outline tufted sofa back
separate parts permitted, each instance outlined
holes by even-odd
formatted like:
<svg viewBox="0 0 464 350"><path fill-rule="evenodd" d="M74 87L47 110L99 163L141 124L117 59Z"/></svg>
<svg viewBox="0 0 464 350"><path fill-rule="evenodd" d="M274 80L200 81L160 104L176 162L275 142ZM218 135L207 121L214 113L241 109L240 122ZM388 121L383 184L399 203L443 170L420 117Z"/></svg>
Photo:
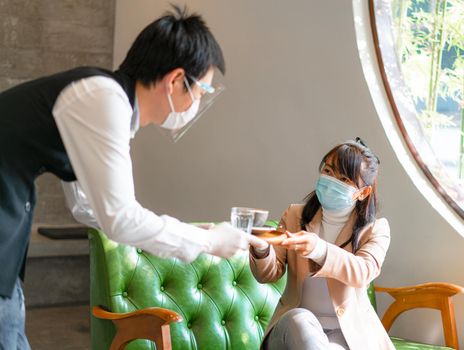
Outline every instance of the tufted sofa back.
<svg viewBox="0 0 464 350"><path fill-rule="evenodd" d="M171 326L172 349L187 350L193 349L210 350L230 349L237 350L248 350L259 349L263 335L285 286L286 277L273 284L260 284L254 278L250 270L246 253L227 260L203 254L190 264L185 264L175 259L161 259L135 248L118 244L108 239L103 232L95 230L89 232L91 271L91 306L99 305L113 312L127 312L147 307L161 307L173 310L180 314L184 320ZM99 350L108 349L116 331L111 321L101 320L91 316L92 349ZM155 344L147 340L138 340L131 343L126 349L155 349Z"/></svg>

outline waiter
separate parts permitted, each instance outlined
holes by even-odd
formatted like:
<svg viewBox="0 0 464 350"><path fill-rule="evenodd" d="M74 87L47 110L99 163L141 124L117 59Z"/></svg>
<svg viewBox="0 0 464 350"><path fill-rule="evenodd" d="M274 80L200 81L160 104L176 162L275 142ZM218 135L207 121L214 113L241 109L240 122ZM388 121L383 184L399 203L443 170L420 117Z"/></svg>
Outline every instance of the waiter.
<svg viewBox="0 0 464 350"><path fill-rule="evenodd" d="M81 188L85 200L90 206L95 222L112 240L140 248L161 257L176 257L188 263L204 252L227 258L239 251L247 249L252 239L254 245L268 245L224 223L210 230L204 230L165 215L159 216L141 206L135 199L129 143L138 128L151 124L159 125L176 141L199 116L221 90L212 85L214 70L225 71L223 55L220 47L200 16L190 15L176 6L174 11L149 24L137 37L120 67L115 72L93 67L82 67L21 84L0 94L0 264L2 271L0 275L0 349L30 349L24 331L24 300L20 282L24 277L24 267L36 198L34 182L41 173L50 172L66 182L78 181L71 192L79 194Z"/></svg>

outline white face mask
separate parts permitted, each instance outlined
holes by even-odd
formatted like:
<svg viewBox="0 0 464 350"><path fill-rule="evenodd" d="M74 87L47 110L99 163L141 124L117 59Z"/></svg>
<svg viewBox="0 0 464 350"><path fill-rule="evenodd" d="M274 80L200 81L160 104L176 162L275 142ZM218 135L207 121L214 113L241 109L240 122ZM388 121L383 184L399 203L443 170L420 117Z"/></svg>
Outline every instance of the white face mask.
<svg viewBox="0 0 464 350"><path fill-rule="evenodd" d="M175 112L174 107L172 100L171 95L168 95L168 100L171 110L168 116L161 126L162 128L170 130L174 130L179 129L183 127L191 121L196 115L198 111L200 104L200 99L195 99L193 95L189 85L185 77L184 80L192 100L192 104L190 106L186 111L182 112Z"/></svg>

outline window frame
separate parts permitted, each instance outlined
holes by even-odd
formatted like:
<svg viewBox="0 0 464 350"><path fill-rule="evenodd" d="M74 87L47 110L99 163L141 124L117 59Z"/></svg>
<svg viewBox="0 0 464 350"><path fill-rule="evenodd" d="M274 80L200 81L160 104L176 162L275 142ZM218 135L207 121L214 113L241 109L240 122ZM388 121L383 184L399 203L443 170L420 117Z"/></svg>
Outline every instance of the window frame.
<svg viewBox="0 0 464 350"><path fill-rule="evenodd" d="M464 210L446 191L439 181L432 172L421 156L419 151L408 133L400 110L405 111L408 109L399 98L396 99L386 70L385 63L387 63L390 70L395 70L398 76L401 76L400 69L397 62L395 49L393 41L383 40L381 43L378 32L392 31L391 22L385 21L385 18L378 18L375 12L382 12L379 9L382 1L390 1L388 0L369 0L368 5L370 24L377 63L385 92L395 120L402 137L412 157L427 179L444 200L458 215L462 219L464 219ZM395 56L395 59L391 58L392 52Z"/></svg>

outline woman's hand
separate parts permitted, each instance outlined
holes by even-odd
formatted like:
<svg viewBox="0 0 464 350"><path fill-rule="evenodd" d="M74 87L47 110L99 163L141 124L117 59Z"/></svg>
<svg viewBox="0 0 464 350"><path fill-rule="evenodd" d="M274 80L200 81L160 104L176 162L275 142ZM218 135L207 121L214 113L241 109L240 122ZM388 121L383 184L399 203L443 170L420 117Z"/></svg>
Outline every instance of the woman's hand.
<svg viewBox="0 0 464 350"><path fill-rule="evenodd" d="M254 250L260 251L264 251L268 249L270 244L265 241L253 235L248 235L247 238L249 242L250 246L252 246Z"/></svg>
<svg viewBox="0 0 464 350"><path fill-rule="evenodd" d="M269 243L259 238L252 235L248 236L250 246L252 250L253 255L257 258L260 259L267 257L269 255L270 247Z"/></svg>
<svg viewBox="0 0 464 350"><path fill-rule="evenodd" d="M294 250L295 251L302 256L305 256L309 254L313 251L315 246L317 242L318 236L312 232L302 231L295 233L291 233L287 231L286 233L289 238L284 239L280 245L290 250Z"/></svg>

